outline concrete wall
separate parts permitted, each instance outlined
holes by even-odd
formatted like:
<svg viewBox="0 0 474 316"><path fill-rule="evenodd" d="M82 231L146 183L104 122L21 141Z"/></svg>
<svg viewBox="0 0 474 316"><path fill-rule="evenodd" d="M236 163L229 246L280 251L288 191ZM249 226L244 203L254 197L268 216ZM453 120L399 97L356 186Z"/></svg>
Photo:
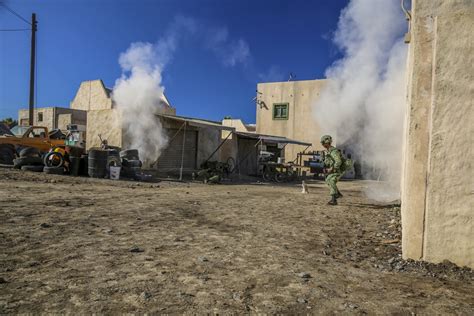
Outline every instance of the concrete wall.
<svg viewBox="0 0 474 316"><path fill-rule="evenodd" d="M447 259L459 265L474 267L474 202L472 172L472 142L474 134L472 95L474 95L474 61L473 56L474 2L470 0L414 0L413 5L413 14L408 66L408 106L404 150L404 167L402 183L402 245L404 258L420 259L435 262L439 262Z"/></svg>
<svg viewBox="0 0 474 316"><path fill-rule="evenodd" d="M276 82L272 83L261 83L257 85L258 96L257 113L257 133L280 136L284 136L291 139L308 142L313 144L312 150L321 150L319 142L321 134L320 128L315 121L312 114L314 101L318 98L327 81L328 80L306 80L304 81ZM273 107L275 103L289 103L289 111L288 120L273 120ZM285 149L285 157L287 161L295 159L298 152L302 151L306 147L295 145L287 145Z"/></svg>
<svg viewBox="0 0 474 316"><path fill-rule="evenodd" d="M122 147L123 141L123 136L120 112L114 108L109 110L94 110L88 112L87 129L86 133L87 135L87 140L86 149L88 150L93 147L100 147L101 142L98 135L101 134L102 139L107 139L109 145L114 146Z"/></svg>
<svg viewBox="0 0 474 316"><path fill-rule="evenodd" d="M55 107L47 107L45 108L35 108L34 110L33 125L42 126L46 127L50 130L55 129ZM21 109L18 113L18 121L20 125L29 126L29 109ZM43 118L42 122L38 120L39 113L42 113Z"/></svg>
<svg viewBox="0 0 474 316"><path fill-rule="evenodd" d="M90 81L85 81L81 83L76 95L70 105L71 109L78 109L87 111L92 110L101 110L112 109L114 106L112 99L112 89L106 88L102 80L92 80ZM176 109L172 107L167 105L167 100L165 96L163 106L158 113L172 115L176 115Z"/></svg>
<svg viewBox="0 0 474 316"><path fill-rule="evenodd" d="M47 107L45 108L36 108L34 111L34 125L43 126L47 127L50 130L58 128L64 131L66 130L67 124L75 124L86 125L87 121L87 112L80 110L75 110L67 108L55 107ZM28 125L29 112L26 108L19 111L18 120L20 124L25 123L24 125ZM38 121L39 113L42 113L43 117L43 121Z"/></svg>
<svg viewBox="0 0 474 316"><path fill-rule="evenodd" d="M67 125L72 123L72 114L59 114L58 117L58 128L62 130L67 130Z"/></svg>
<svg viewBox="0 0 474 316"><path fill-rule="evenodd" d="M197 157L197 167L199 168L202 163L214 152L222 141L221 136L221 130L213 127L209 127L207 128L201 127L198 131ZM221 161L221 148L208 160L213 161Z"/></svg>
<svg viewBox="0 0 474 316"><path fill-rule="evenodd" d="M222 121L222 125L225 126L232 127L236 130L234 131L243 132L252 132L253 130L252 125L250 128L244 124L242 120L240 119L223 119Z"/></svg>
<svg viewBox="0 0 474 316"><path fill-rule="evenodd" d="M233 158L235 163L237 163L238 151L238 139L237 137L233 137L227 139L220 149L219 153L218 151L220 161L225 162L230 158ZM222 140L224 139L223 137Z"/></svg>
<svg viewBox="0 0 474 316"><path fill-rule="evenodd" d="M93 80L91 81L85 81L81 83L76 95L70 105L71 109L76 109L88 111L91 110L99 110L112 109L112 100L109 95L102 81L103 80Z"/></svg>
<svg viewBox="0 0 474 316"><path fill-rule="evenodd" d="M232 132L225 130L224 129L221 133L222 140L227 139L220 149L219 153L220 157L220 161L226 162L229 158L233 158L235 162L237 162L238 154L238 137L235 135L228 135ZM241 119L223 119L221 125L231 127L236 130L234 131L251 133L255 131L254 125L249 126L244 124Z"/></svg>

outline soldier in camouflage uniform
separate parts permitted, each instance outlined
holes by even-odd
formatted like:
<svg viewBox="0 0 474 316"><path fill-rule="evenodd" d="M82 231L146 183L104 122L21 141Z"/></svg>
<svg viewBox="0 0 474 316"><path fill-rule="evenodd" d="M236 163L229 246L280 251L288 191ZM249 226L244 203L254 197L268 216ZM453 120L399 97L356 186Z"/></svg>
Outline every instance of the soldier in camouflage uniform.
<svg viewBox="0 0 474 316"><path fill-rule="evenodd" d="M337 199L343 196L338 189L337 184L338 180L342 177L345 171L345 164L341 152L336 148L332 146L332 137L328 135L321 136L321 144L326 148L325 155L324 165L327 170L328 174L325 180L326 184L329 186L330 190L331 200L327 203L330 205L337 205Z"/></svg>

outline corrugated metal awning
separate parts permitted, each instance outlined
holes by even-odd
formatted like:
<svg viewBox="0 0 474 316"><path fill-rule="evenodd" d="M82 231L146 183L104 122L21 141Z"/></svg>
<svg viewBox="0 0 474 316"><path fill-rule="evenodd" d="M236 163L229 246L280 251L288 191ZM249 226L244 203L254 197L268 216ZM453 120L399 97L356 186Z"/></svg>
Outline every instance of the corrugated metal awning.
<svg viewBox="0 0 474 316"><path fill-rule="evenodd" d="M168 119L180 122L187 122L189 126L209 128L207 127L213 127L218 129L225 130L233 131L236 130L232 127L223 125L219 122L217 122L205 120L193 118L163 114L158 114L157 116L167 119Z"/></svg>
<svg viewBox="0 0 474 316"><path fill-rule="evenodd" d="M268 142L280 143L285 144L293 144L305 146L312 146L312 144L310 143L295 140L289 139L285 137L280 136L266 135L254 133L238 132L234 132L234 134L247 138L257 139L260 140Z"/></svg>

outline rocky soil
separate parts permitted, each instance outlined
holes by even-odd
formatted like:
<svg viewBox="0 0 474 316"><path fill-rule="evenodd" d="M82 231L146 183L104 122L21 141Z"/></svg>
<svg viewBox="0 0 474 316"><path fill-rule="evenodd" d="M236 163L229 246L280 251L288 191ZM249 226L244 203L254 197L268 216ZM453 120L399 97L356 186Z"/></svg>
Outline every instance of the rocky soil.
<svg viewBox="0 0 474 316"><path fill-rule="evenodd" d="M327 206L327 190L322 182L309 183L310 194L302 194L299 185L272 185L255 183L216 185L168 182L144 183L76 178L0 169L0 313L138 313L149 312L173 314L182 313L355 314L474 314L474 273L471 269L458 267L451 263L431 264L401 260L399 205L383 204L367 199L362 191L369 183L362 181L342 182L340 187L344 195L338 206Z"/></svg>

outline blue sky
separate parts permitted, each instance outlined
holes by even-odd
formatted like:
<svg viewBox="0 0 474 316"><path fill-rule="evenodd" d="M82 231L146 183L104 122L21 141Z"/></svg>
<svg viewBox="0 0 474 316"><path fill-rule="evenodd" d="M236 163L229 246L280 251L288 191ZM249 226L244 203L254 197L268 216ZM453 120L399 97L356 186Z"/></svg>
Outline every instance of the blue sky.
<svg viewBox="0 0 474 316"><path fill-rule="evenodd" d="M331 34L336 28L340 11L348 4L346 0L156 0L42 0L6 0L5 4L29 20L32 12L36 12L38 21L37 44L37 81L36 106L69 106L81 81L101 78L108 87L112 87L121 74L118 58L132 43L137 41L155 43L163 37L177 16L196 21L199 37L196 33L182 37L162 75L166 94L179 115L219 120L228 115L251 123L255 122L255 106L252 101L258 82L287 80L291 71L298 80L323 78L325 69L333 62L341 57L336 47L331 41ZM0 118L11 117L17 118L18 108L27 108L29 91L29 55L30 33L21 32L0 32ZM0 29L29 28L27 24L0 6ZM213 38L217 35L223 35L219 43L211 47L209 38Z"/></svg>

